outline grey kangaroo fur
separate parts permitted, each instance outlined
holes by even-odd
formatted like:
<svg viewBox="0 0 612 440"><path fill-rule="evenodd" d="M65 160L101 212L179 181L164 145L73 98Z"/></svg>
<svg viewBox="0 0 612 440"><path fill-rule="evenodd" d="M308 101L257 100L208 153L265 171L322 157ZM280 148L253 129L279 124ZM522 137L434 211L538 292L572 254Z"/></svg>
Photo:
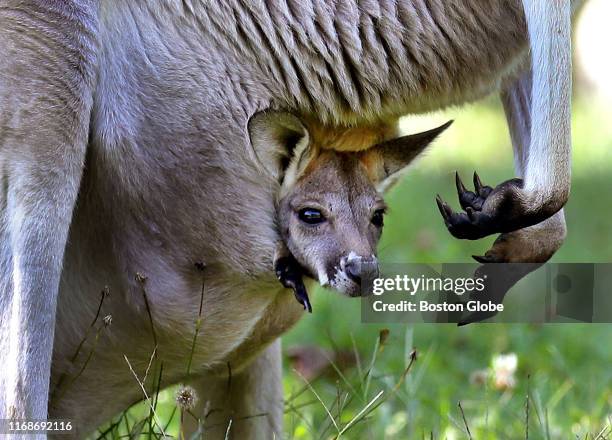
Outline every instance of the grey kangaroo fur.
<svg viewBox="0 0 612 440"><path fill-rule="evenodd" d="M282 430L282 400L279 335L300 318L304 310L275 279L272 263L280 238L276 206L284 144L274 144L275 127L249 130L249 121L264 110L280 110L296 115L314 133L343 133L363 127L391 127L401 114L418 113L474 100L500 90L514 146L518 178L474 194L457 185L465 212L455 212L442 199L437 202L451 234L471 239L502 232L482 261L546 261L562 243L566 231L562 210L570 189L570 14L576 3L565 0L368 0L194 1L0 0L0 366L0 418L73 418L78 438L143 396L122 355L142 378L155 346L155 365L163 364L162 385L190 381L200 394L200 407L221 408L206 421L218 427L206 436L223 435L231 417L233 438L279 438ZM112 316L112 325L100 329L99 339L88 368L76 376L95 339L91 335L74 363L70 360L94 317L105 285L110 290L100 313ZM202 319L189 377L185 372L202 297ZM389 140L395 135L391 129L377 140ZM356 142L355 150L378 142ZM339 143L335 149L352 149L351 143Z"/></svg>

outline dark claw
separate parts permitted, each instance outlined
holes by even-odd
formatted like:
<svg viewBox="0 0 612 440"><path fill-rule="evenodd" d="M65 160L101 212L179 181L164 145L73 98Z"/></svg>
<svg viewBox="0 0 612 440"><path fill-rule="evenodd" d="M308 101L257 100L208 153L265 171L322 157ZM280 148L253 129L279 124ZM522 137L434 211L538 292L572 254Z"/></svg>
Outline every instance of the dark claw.
<svg viewBox="0 0 612 440"><path fill-rule="evenodd" d="M462 181L457 171L456 172L456 184L457 192L460 194L466 192L467 190Z"/></svg>
<svg viewBox="0 0 612 440"><path fill-rule="evenodd" d="M477 198L478 197L485 199L488 197L493 190L493 188L489 186L485 185L483 185L480 178L476 172L474 172L474 185Z"/></svg>
<svg viewBox="0 0 612 440"><path fill-rule="evenodd" d="M436 204L438 205L438 209L440 212L440 214L444 220L445 223L448 222L448 214L446 214L446 209L444 209L444 203L440 197L440 195L436 195Z"/></svg>
<svg viewBox="0 0 612 440"><path fill-rule="evenodd" d="M460 177L457 171L455 177L458 198L461 206L465 211L468 208L479 211L482 207L484 200L479 196L478 192L475 193L471 191L467 190Z"/></svg>
<svg viewBox="0 0 612 440"><path fill-rule="evenodd" d="M495 190L491 187L484 185L475 171L473 177L475 192L467 190L457 171L454 178L460 204L463 211L456 212L437 194L436 201L441 214L450 233L456 238L473 240L482 238L495 232L504 231L499 227L503 225L503 219L497 218L496 209L503 197L499 196L489 200L489 195ZM500 186L499 192L506 191L517 184L509 180L505 187Z"/></svg>
<svg viewBox="0 0 612 440"><path fill-rule="evenodd" d="M450 206L437 195L436 198L436 202L439 210L450 233L457 238L474 239L481 238L486 235L482 233L477 224L482 218L479 213L472 210L470 213L459 212L455 213Z"/></svg>
<svg viewBox="0 0 612 440"><path fill-rule="evenodd" d="M486 263L478 267L474 273L474 277L481 278L486 278L485 286L485 290L477 293L479 301L489 301L495 304L502 304L505 296L516 283L528 274L539 268L542 263L524 263L519 265L507 264L485 264L489 262L502 262L501 259L485 255L483 257L474 256L477 261ZM479 322L494 317L498 313L494 311L477 311L464 315L457 325L462 326L471 323ZM486 261L479 261L478 258L482 258Z"/></svg>
<svg viewBox="0 0 612 440"><path fill-rule="evenodd" d="M312 313L312 307L310 303L307 291L303 282L303 276L302 269L297 261L291 256L287 257L281 258L275 262L275 272L282 285L286 288L291 288L297 301L310 313Z"/></svg>
<svg viewBox="0 0 612 440"><path fill-rule="evenodd" d="M300 279L299 283L295 286L294 291L294 295L298 302L303 305L304 309L311 313L312 313L312 309L307 292L302 280Z"/></svg>
<svg viewBox="0 0 612 440"><path fill-rule="evenodd" d="M437 195L436 198L436 202L440 212L446 223L449 219L452 213L452 209L443 201L439 195Z"/></svg>
<svg viewBox="0 0 612 440"><path fill-rule="evenodd" d="M482 189L483 185L480 178L475 170L473 177L474 186L475 188L475 192L478 194L480 194L480 190Z"/></svg>
<svg viewBox="0 0 612 440"><path fill-rule="evenodd" d="M490 263L494 263L498 261L494 258L489 256L483 255L485 256L472 255L472 258L476 261L483 264Z"/></svg>

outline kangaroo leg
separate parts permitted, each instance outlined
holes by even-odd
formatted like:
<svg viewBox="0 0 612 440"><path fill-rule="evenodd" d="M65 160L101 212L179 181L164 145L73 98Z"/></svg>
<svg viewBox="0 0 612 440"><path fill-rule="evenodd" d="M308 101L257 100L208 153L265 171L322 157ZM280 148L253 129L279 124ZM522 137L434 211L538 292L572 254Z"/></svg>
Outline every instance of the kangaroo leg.
<svg viewBox="0 0 612 440"><path fill-rule="evenodd" d="M95 5L85 1L60 2L20 1L8 0L0 5L0 334L0 418L46 418L57 298L62 262L74 205L77 197L87 142L95 63Z"/></svg>
<svg viewBox="0 0 612 440"><path fill-rule="evenodd" d="M196 438L209 439L282 439L283 400L282 381L281 343L278 338L260 354L256 359L240 372L223 377L205 378L194 381L192 384L199 396L198 404L192 413L201 418L201 427L191 415L184 418L186 438L192 438L193 433L201 432Z"/></svg>
<svg viewBox="0 0 612 440"><path fill-rule="evenodd" d="M563 208L552 216L538 224L511 232L503 233L496 239L491 248L482 256L473 256L476 260L485 264L477 269L477 276L487 276L487 289L481 296L498 303L502 302L505 295L514 284L548 260L561 247L566 235L566 229ZM516 173L522 177L528 165L529 151L525 147L530 145L531 129L531 75L529 71L511 84L503 91L501 96L509 127L514 152ZM464 207L476 206L482 200L481 194L485 194L492 189L483 185L475 175L475 192L467 191L461 181L457 176L457 186L460 204ZM464 317L460 324L480 321L496 314L489 312L475 312ZM485 263L533 263L528 264L494 267Z"/></svg>
<svg viewBox="0 0 612 440"><path fill-rule="evenodd" d="M480 262L542 263L548 260L561 246L566 236L566 228L563 208L551 217L538 224L512 232L501 234L494 243L491 249L482 257L477 258ZM530 118L532 102L530 94L531 86L531 76L529 71L512 83L503 91L501 96L509 127L514 153L516 173L520 176L525 175L529 157L528 147L530 143L531 131L531 122Z"/></svg>
<svg viewBox="0 0 612 440"><path fill-rule="evenodd" d="M570 133L571 64L570 29L570 5L568 1L543 2L532 0L523 0L527 20L532 58L529 80L518 81L529 105L517 108L528 112L524 115L515 115L518 121L528 123L530 135L527 142L518 150L522 168L521 177L506 181L494 188L477 186L474 200L469 200L471 195L463 196L462 206L466 212L454 212L449 205L438 197L437 201L440 211L451 234L458 238L469 239L478 239L496 232L508 233L540 223L559 212L569 197L571 144ZM551 224L559 224L558 218ZM507 235L508 240L514 236Z"/></svg>

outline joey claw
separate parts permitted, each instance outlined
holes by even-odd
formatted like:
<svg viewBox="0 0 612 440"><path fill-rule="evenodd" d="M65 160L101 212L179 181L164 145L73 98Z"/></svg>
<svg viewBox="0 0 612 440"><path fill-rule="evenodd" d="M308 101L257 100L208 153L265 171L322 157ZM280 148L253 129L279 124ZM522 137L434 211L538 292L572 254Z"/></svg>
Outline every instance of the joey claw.
<svg viewBox="0 0 612 440"><path fill-rule="evenodd" d="M277 277L281 284L286 288L291 288L297 301L310 313L312 313L312 308L305 285L304 286L302 268L292 255L277 259L274 269Z"/></svg>
<svg viewBox="0 0 612 440"><path fill-rule="evenodd" d="M304 308L306 310L310 313L312 313L312 307L305 287L301 279L294 289L294 295L297 300Z"/></svg>

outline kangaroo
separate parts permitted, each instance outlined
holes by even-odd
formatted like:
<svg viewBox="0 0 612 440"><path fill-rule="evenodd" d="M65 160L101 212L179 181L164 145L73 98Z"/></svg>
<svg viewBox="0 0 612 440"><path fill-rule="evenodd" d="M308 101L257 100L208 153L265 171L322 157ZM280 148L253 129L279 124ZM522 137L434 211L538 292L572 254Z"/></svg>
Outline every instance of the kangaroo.
<svg viewBox="0 0 612 440"><path fill-rule="evenodd" d="M570 106L571 76L570 23L572 7L580 2L527 0L269 1L69 1L0 0L0 365L0 418L74 417L85 432L142 396L121 354L126 354L136 371L144 371L153 350L164 360L164 384L186 377L182 360L189 353L200 306L204 316L192 362L202 381L193 386L214 398L227 398L236 415L261 404L272 422L244 424L243 437L269 438L280 433L278 409L261 402L281 400L279 344L273 340L286 327L284 319L304 312L290 295L279 295L272 262L276 253L281 283L294 287L302 305L309 305L296 277L282 278L282 274L300 271L351 295L356 288L358 261L373 272L374 260L367 245L343 244L344 252L315 261L309 252L299 253L313 232L324 233L334 220L322 204L294 214L289 180L283 206L280 188L291 148L302 124L321 149L362 150L393 138L392 122L405 113L419 113L471 101L500 90L515 153L517 177L472 196L458 183L464 211L455 212L442 200L437 201L448 231L459 239L476 239L494 233L502 234L482 261L546 261L564 241L565 227L562 208L570 192ZM108 286L102 310L113 318L98 346L93 362L69 388L48 398L63 374L73 378L78 366L69 361L99 307L99 291ZM269 110L299 115L298 121L286 115L271 123L255 116ZM297 161L296 185L306 185L311 170ZM238 392L227 393L227 363L233 366L232 383ZM278 205L287 207L283 221L277 214ZM307 222L331 220L305 229ZM376 231L368 224L370 240Z"/></svg>

